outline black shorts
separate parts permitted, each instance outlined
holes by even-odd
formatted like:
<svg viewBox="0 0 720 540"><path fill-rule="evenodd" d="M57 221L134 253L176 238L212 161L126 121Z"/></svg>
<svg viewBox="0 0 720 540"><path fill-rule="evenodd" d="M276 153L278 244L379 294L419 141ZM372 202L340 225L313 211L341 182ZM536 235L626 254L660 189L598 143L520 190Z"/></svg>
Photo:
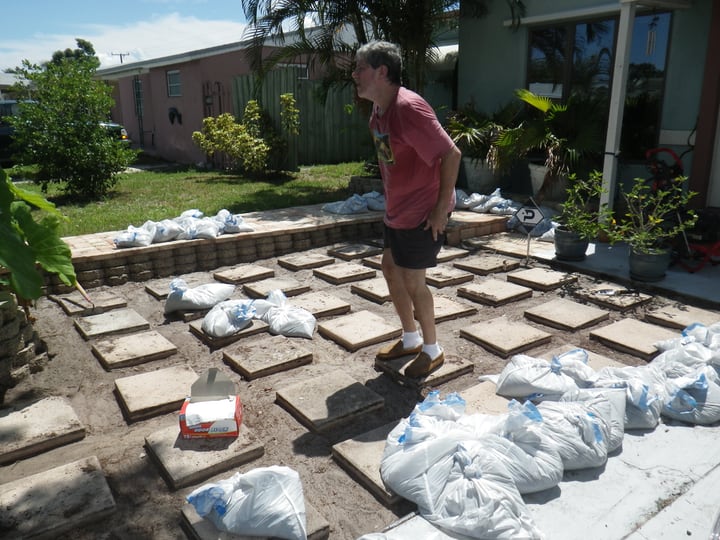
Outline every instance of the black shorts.
<svg viewBox="0 0 720 540"><path fill-rule="evenodd" d="M431 229L423 230L427 222L423 222L419 227L412 229L394 229L384 225L384 247L390 249L395 264L400 267L412 269L423 269L437 266L437 256L445 240L445 234L438 233L437 240L433 240Z"/></svg>

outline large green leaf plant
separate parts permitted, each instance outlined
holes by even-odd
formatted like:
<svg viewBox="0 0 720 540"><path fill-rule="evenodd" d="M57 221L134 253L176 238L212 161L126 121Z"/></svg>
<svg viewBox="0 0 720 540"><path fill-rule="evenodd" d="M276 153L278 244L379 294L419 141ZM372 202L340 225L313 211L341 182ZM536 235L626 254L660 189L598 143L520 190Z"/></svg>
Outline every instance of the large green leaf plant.
<svg viewBox="0 0 720 540"><path fill-rule="evenodd" d="M63 217L54 205L38 194L24 190L13 183L4 170L0 167L0 288L7 288L17 296L20 303L27 307L31 301L43 295L43 272L56 274L63 283L77 288L87 298L85 292L78 283L72 261L70 248L61 238L58 233L59 220ZM43 210L42 216L36 221L31 211L32 206Z"/></svg>

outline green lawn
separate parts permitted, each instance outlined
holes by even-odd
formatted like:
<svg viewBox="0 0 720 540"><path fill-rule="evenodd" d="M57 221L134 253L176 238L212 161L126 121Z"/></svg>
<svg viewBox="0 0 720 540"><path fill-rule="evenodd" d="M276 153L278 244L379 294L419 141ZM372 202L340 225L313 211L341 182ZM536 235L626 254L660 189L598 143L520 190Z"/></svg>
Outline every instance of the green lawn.
<svg viewBox="0 0 720 540"><path fill-rule="evenodd" d="M107 231L125 230L129 225L140 226L147 220L158 221L179 216L185 210L198 209L208 216L214 215L223 208L234 214L343 200L350 196L348 185L351 176L365 174L362 162L301 167L299 172L290 173L285 177L262 180L252 180L236 174L216 171L153 172L122 173L111 194L102 201L80 204L65 200L57 186L51 187L46 196L69 219L61 224L60 236L72 236ZM22 187L27 190L40 192L39 186L25 182Z"/></svg>

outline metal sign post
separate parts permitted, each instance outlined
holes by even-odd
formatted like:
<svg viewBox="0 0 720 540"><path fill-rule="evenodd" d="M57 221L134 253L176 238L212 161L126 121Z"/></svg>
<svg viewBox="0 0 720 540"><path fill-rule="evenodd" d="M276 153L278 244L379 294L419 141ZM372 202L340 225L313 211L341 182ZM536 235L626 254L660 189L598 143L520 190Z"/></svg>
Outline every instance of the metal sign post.
<svg viewBox="0 0 720 540"><path fill-rule="evenodd" d="M525 265L528 266L530 257L530 247L531 231L545 218L539 207L531 197L515 214L515 216L523 229L527 235L527 241L526 260Z"/></svg>

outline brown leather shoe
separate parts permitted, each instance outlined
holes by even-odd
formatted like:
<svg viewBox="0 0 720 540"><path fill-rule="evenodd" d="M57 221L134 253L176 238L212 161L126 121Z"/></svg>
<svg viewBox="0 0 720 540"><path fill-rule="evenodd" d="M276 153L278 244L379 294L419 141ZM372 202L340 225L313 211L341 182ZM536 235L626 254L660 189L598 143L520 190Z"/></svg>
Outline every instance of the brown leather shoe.
<svg viewBox="0 0 720 540"><path fill-rule="evenodd" d="M440 367L444 362L444 352L441 352L437 357L433 359L425 352L420 352L410 364L406 366L404 372L405 376L415 378L427 376L432 372Z"/></svg>
<svg viewBox="0 0 720 540"><path fill-rule="evenodd" d="M390 360L404 356L414 355L418 353L422 350L422 344L412 348L406 349L403 348L403 344L401 339L382 347L381 347L375 357L380 360Z"/></svg>

